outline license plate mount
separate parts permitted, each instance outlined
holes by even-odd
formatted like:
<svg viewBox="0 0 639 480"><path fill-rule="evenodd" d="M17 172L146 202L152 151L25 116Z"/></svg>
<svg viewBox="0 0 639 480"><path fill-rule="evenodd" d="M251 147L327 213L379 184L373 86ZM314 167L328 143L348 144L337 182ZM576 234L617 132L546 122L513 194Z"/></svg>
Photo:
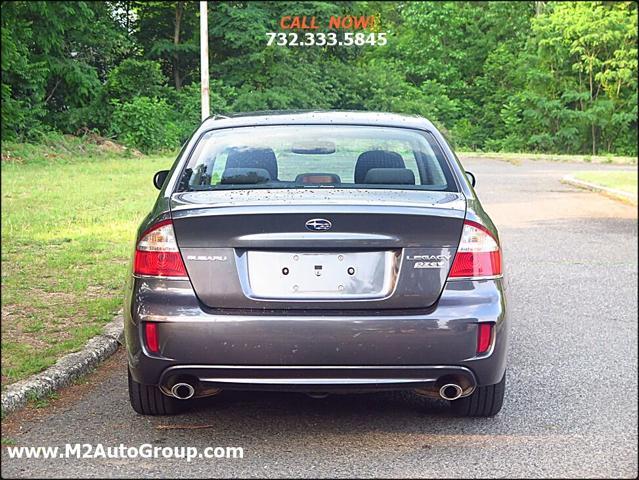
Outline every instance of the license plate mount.
<svg viewBox="0 0 639 480"><path fill-rule="evenodd" d="M364 299L378 299L390 295L396 273L396 254L392 251L348 252L284 252L248 251L246 264L250 295L255 298L301 300Z"/></svg>

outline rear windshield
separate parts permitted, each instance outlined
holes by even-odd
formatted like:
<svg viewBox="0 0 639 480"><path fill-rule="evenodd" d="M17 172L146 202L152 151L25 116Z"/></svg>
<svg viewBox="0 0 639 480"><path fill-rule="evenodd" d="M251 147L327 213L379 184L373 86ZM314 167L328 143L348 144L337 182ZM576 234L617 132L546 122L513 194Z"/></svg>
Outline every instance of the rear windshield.
<svg viewBox="0 0 639 480"><path fill-rule="evenodd" d="M372 188L456 191L456 186L447 163L432 135L426 132L399 128L333 125L291 125L246 127L215 130L205 133L199 141L182 175L178 191L230 189L283 188Z"/></svg>

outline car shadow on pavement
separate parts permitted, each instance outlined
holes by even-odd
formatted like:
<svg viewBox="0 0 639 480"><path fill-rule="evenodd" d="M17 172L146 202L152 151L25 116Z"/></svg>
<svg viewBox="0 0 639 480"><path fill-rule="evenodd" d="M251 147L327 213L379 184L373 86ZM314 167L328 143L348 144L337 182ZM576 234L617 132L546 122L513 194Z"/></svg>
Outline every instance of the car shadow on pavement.
<svg viewBox="0 0 639 480"><path fill-rule="evenodd" d="M470 423L468 419L454 417L447 401L421 397L410 391L351 394L333 394L323 398L312 398L303 393L224 391L217 396L196 400L181 414L171 417L155 417L162 426L156 428L171 430L196 430L209 428L216 432L230 430L238 434L252 434L257 428L266 433L273 429L283 430L293 435L328 433L360 434L373 432L442 433L458 430L457 426ZM478 421L482 419L471 419L470 422Z"/></svg>

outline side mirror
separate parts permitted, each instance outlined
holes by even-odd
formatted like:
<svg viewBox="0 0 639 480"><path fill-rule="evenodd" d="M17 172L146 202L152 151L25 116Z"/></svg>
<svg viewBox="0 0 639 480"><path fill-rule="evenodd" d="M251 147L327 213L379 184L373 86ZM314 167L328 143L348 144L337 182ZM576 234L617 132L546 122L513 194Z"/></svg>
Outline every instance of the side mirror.
<svg viewBox="0 0 639 480"><path fill-rule="evenodd" d="M467 177L470 181L471 185L474 187L476 184L476 179L473 173L468 171L465 172Z"/></svg>
<svg viewBox="0 0 639 480"><path fill-rule="evenodd" d="M153 182L155 187L159 190L161 190L167 177L169 173L169 170L163 170L156 172L153 178Z"/></svg>

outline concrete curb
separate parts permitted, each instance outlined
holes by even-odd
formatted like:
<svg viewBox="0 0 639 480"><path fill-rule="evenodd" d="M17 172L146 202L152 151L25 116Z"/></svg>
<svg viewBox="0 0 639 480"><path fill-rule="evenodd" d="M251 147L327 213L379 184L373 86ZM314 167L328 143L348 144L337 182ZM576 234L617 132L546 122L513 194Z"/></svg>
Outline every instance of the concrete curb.
<svg viewBox="0 0 639 480"><path fill-rule="evenodd" d="M562 178L562 183L569 184L576 187L604 194L610 197L630 203L637 206L637 197L630 193L623 191L609 188L599 185L577 179L571 176L566 176Z"/></svg>
<svg viewBox="0 0 639 480"><path fill-rule="evenodd" d="M28 378L10 385L1 393L1 406L3 414L13 412L25 406L29 400L43 397L52 392L69 384L74 380L94 369L98 364L109 357L117 351L119 345L123 344L123 315L119 312L114 319L104 327L103 333L89 340L81 351L68 354L58 360L55 364L44 371Z"/></svg>

